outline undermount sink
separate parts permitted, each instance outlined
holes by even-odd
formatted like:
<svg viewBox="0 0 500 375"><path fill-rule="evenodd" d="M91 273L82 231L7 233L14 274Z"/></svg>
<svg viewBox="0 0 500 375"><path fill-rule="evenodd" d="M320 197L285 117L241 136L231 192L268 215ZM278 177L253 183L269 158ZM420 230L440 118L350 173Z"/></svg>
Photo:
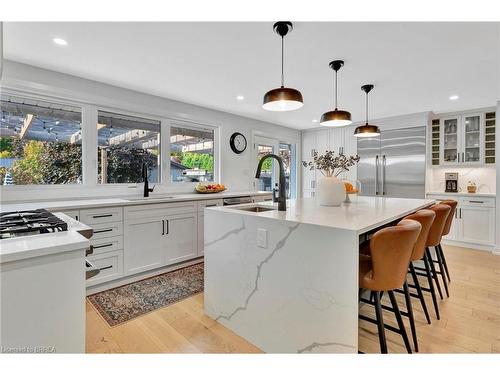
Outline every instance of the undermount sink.
<svg viewBox="0 0 500 375"><path fill-rule="evenodd" d="M131 201L142 201L147 200L164 199L171 199L175 197L173 196L154 196L152 197L147 197L129 198L126 200Z"/></svg>
<svg viewBox="0 0 500 375"><path fill-rule="evenodd" d="M250 207L238 207L233 209L235 209L252 212L256 212L256 213L269 211L274 210L277 208L258 206L252 206Z"/></svg>

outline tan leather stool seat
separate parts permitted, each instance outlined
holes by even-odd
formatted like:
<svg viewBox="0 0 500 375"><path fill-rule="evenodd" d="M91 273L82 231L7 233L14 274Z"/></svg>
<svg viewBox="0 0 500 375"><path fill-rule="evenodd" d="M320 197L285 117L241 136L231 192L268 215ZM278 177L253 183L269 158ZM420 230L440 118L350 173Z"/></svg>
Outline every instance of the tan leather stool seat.
<svg viewBox="0 0 500 375"><path fill-rule="evenodd" d="M371 271L360 273L360 287L374 291L380 291L393 290L401 287L405 280L411 256L417 239L421 229L421 224L413 220L401 220L396 226L388 227L377 231L370 240L371 264ZM367 261L360 254L360 266L365 270Z"/></svg>
<svg viewBox="0 0 500 375"><path fill-rule="evenodd" d="M443 231L443 235L448 235L450 231L452 223L455 213L458 202L454 200L445 200L440 202L440 204L444 204L450 207L451 209L446 220L445 225Z"/></svg>

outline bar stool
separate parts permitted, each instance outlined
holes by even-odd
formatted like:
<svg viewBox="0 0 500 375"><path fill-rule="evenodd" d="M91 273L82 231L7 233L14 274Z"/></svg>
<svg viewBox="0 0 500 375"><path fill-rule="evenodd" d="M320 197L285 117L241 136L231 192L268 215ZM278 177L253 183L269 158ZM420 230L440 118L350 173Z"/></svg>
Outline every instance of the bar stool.
<svg viewBox="0 0 500 375"><path fill-rule="evenodd" d="M456 210L458 202L454 200L445 200L440 202L441 204L445 204L451 207L451 210L448 216L443 233L443 236L448 235L450 231L453 219L454 219L456 214ZM451 281L450 275L449 271L444 253L444 252L442 247L440 243L436 248L436 252L439 252L441 259L449 283Z"/></svg>
<svg viewBox="0 0 500 375"><path fill-rule="evenodd" d="M407 308L407 312L401 314L407 316L408 316L414 344L415 351L418 352L418 342L413 312L410 297L418 298L420 302L428 324L432 323L431 322L429 314L421 287L415 270L412 262L420 260L424 257L427 240L429 232L435 217L435 212L432 210L423 209L405 217L404 220L415 220L421 224L421 230L411 255L409 266L409 272L412 277L413 283L412 287L416 288L417 294L409 293L407 281L404 285L404 289L405 299Z"/></svg>
<svg viewBox="0 0 500 375"><path fill-rule="evenodd" d="M359 284L360 290L365 289L370 290L374 298L374 303L366 299L360 298L362 302L375 306L376 320L360 314L358 318L372 323L377 324L380 347L382 353L388 353L385 335L386 328L401 335L408 353L411 353L411 348L398 305L394 294L394 290L402 287L405 282L412 253L421 229L421 224L413 220L401 220L396 226L388 227L377 231L370 240L370 250L371 256L360 255L359 270ZM388 292L399 329L384 323L380 298L381 292Z"/></svg>
<svg viewBox="0 0 500 375"><path fill-rule="evenodd" d="M420 271L420 272L415 271L416 275L425 276L427 279L429 286L428 288L421 288L423 291L430 292L432 297L434 307L437 319L440 320L440 316L434 284L435 283L442 300L443 297L438 277L429 248L431 246L437 246L440 242L447 218L451 209L449 206L442 204L435 204L428 209L435 212L435 217L432 224L427 238L425 252L422 259L424 263L425 268L414 266L414 269Z"/></svg>

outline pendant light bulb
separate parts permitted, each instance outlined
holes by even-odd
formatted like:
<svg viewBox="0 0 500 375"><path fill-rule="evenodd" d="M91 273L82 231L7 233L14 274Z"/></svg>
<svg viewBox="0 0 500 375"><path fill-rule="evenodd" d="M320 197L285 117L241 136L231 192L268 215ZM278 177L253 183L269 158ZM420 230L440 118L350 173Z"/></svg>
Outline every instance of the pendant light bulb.
<svg viewBox="0 0 500 375"><path fill-rule="evenodd" d="M351 116L350 112L338 109L338 97L337 93L338 89L337 79L338 71L344 65L344 61L340 60L337 60L330 62L329 67L335 71L334 80L334 88L335 108L333 111L329 111L325 113L321 116L320 124L324 126L339 127L348 125L352 123Z"/></svg>
<svg viewBox="0 0 500 375"><path fill-rule="evenodd" d="M298 90L291 88L284 87L284 38L293 28L292 22L287 21L279 21L274 24L273 29L281 38L281 86L278 88L270 90L264 95L263 104L263 109L270 111L289 111L298 109L303 106L303 101L302 94Z"/></svg>
<svg viewBox="0 0 500 375"><path fill-rule="evenodd" d="M370 125L368 122L368 94L374 87L374 85L369 84L361 86L361 90L366 93L366 120L365 124L356 128L354 132L354 136L359 138L363 138L376 137L380 135L380 129L375 125Z"/></svg>

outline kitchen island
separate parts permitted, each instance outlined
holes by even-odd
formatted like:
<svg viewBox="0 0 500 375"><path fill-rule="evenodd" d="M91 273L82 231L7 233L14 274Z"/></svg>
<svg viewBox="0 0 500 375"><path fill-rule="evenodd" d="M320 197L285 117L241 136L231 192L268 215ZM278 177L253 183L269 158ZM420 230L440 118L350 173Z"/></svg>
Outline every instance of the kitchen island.
<svg viewBox="0 0 500 375"><path fill-rule="evenodd" d="M432 204L433 200L369 197L355 197L352 203L336 207L319 206L314 198L287 201L287 211L279 211L270 203L258 204L260 213L254 211L255 204L226 207L213 207L205 209L205 313L264 351L272 353L356 353L358 348L358 249L360 238L370 232L393 222L409 214Z"/></svg>

